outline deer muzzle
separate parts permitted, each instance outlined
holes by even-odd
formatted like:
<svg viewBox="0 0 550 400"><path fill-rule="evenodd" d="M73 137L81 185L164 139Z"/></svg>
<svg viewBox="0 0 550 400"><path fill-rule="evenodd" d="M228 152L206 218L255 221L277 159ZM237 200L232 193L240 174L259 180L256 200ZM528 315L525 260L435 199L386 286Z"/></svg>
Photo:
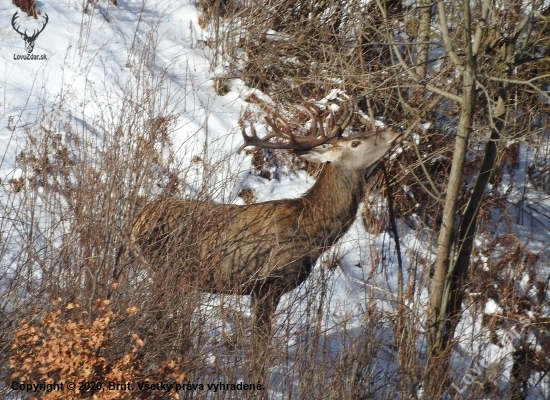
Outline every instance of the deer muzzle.
<svg viewBox="0 0 550 400"><path fill-rule="evenodd" d="M403 130L399 128L393 127L392 128L388 128L389 133L387 143L389 145L395 145L399 144L403 141L404 137Z"/></svg>

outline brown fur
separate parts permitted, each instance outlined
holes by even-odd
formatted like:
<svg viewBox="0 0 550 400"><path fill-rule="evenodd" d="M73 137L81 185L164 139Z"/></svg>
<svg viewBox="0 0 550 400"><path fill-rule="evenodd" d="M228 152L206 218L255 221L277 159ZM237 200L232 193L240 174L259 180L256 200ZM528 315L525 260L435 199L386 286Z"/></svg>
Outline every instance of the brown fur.
<svg viewBox="0 0 550 400"><path fill-rule="evenodd" d="M149 204L136 219L133 231L136 243L141 247L144 257L158 259L183 251L181 264L206 263L213 258L219 262L215 269L197 279L197 271L186 271L186 280L200 283L198 289L216 293L249 295L265 284L274 285L282 293L292 290L306 278L315 262L323 250L331 246L347 229L354 218L362 195L361 184L357 185L358 179L337 176L337 167L330 163L324 169L316 184L303 198L275 201L243 206L210 203L172 197ZM171 263L178 262L176 257L171 256ZM353 184L358 187L350 190Z"/></svg>

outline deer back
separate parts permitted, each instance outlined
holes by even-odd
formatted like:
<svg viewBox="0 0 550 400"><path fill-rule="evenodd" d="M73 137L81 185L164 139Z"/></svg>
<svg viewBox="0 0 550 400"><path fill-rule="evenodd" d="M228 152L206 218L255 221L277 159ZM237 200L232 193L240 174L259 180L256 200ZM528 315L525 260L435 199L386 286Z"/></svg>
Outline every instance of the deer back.
<svg viewBox="0 0 550 400"><path fill-rule="evenodd" d="M169 198L149 204L136 219L133 230L133 239L146 259L154 263L157 268L175 268L180 272L181 278L196 285L199 289L215 292L248 294L260 282L280 278L285 274L297 275L304 261L317 259L315 241L317 235L312 236L302 213L300 199L269 202L245 206L228 205L177 198ZM288 271L294 263L297 270Z"/></svg>

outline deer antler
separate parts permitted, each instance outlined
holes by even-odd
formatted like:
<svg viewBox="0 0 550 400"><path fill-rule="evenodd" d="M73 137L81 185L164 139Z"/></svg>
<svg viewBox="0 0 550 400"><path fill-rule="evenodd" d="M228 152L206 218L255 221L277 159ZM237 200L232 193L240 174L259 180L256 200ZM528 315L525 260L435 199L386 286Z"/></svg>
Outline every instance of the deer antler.
<svg viewBox="0 0 550 400"><path fill-rule="evenodd" d="M35 39L45 28L49 20L49 18L47 14L46 13L44 17L45 21L40 29L36 30L37 29L33 29L33 31L32 35L27 35L26 30L22 32L15 26L17 18L19 18L19 14L18 16L19 11L16 11L12 18L11 24L14 30L21 35L25 36L30 39Z"/></svg>
<svg viewBox="0 0 550 400"><path fill-rule="evenodd" d="M333 112L327 120L327 129L323 126L323 122L319 117L316 112L307 107L303 107L312 120L312 128L306 136L297 136L292 133L286 121L279 117L265 117L266 122L271 128L271 132L259 139L252 123L250 127L251 136L247 135L243 127L241 132L245 143L238 149L238 153L248 146L255 146L260 148L283 149L306 150L325 143L334 138L342 135L343 131L349 124L353 116L347 104L343 104L340 116L335 123ZM283 140L283 142L268 142L272 138L278 138ZM286 132L281 131L281 125Z"/></svg>
<svg viewBox="0 0 550 400"><path fill-rule="evenodd" d="M47 14L45 13L44 17L45 21L43 24L41 29L39 29L35 34L35 30L33 30L33 32L32 37L34 38L38 37L38 36L45 28L49 20L49 18Z"/></svg>
<svg viewBox="0 0 550 400"><path fill-rule="evenodd" d="M19 11L15 11L17 12L13 15L11 23L12 26L15 31L20 34L23 35L24 33L19 31L15 24L16 24L16 21L19 16L19 14L18 16Z"/></svg>

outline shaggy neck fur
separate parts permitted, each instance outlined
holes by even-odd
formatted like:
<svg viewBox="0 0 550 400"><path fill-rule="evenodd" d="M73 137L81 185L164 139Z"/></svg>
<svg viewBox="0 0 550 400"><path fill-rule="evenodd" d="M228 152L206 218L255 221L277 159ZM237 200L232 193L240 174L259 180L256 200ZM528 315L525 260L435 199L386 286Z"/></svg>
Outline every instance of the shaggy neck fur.
<svg viewBox="0 0 550 400"><path fill-rule="evenodd" d="M303 220L308 222L310 231L316 233L318 245L323 247L332 245L339 237L345 233L355 218L358 207L364 195L364 171L343 171L334 164L330 163L325 165L322 172L314 186L301 198L301 204Z"/></svg>

